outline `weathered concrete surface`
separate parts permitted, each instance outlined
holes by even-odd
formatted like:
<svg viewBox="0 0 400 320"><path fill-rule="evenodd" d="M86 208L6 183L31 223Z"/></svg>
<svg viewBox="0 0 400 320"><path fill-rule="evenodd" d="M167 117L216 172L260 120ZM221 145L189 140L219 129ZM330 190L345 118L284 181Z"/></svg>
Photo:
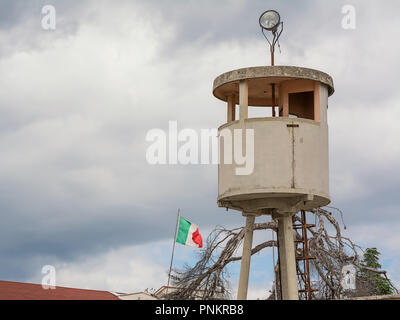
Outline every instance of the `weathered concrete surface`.
<svg viewBox="0 0 400 320"><path fill-rule="evenodd" d="M244 123L245 129L254 129L254 169L251 175L236 175L235 171L238 166L234 162L230 164L224 164L224 144L222 139L220 143L220 155L218 193L218 202L220 206L242 211L263 214L263 208L273 208L287 210L308 195L314 196L312 200L302 204L297 210L306 210L329 204L329 168L328 145L328 128L326 123L318 122L311 120L296 118L262 118L246 119ZM242 128L239 120L220 126L219 130L231 130L233 135L233 130ZM295 123L299 127L286 127Z"/></svg>

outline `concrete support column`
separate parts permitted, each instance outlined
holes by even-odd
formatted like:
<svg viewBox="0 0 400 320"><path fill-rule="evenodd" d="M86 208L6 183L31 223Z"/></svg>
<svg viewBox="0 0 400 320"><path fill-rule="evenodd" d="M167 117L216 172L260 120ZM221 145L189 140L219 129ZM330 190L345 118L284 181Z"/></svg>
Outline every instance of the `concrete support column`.
<svg viewBox="0 0 400 320"><path fill-rule="evenodd" d="M235 121L235 117L236 105L234 100L234 96L233 95L229 95L227 98L227 122L230 122Z"/></svg>
<svg viewBox="0 0 400 320"><path fill-rule="evenodd" d="M315 82L314 85L314 120L320 122L320 104L321 106L320 99L320 82Z"/></svg>
<svg viewBox="0 0 400 320"><path fill-rule="evenodd" d="M239 285L237 299L240 300L247 300L247 296L249 277L250 266L252 245L253 239L253 229L254 225L255 217L254 215L246 215L246 223L244 239L240 273Z"/></svg>
<svg viewBox="0 0 400 320"><path fill-rule="evenodd" d="M275 215L274 218L278 220L278 230L279 252L280 269L281 273L281 278L282 296L283 300L298 300L298 290L297 279L296 264L293 231L292 220L292 216L295 214L289 213Z"/></svg>
<svg viewBox="0 0 400 320"><path fill-rule="evenodd" d="M245 80L241 80L239 86L239 94L240 114L240 121L243 121L248 118L248 82Z"/></svg>

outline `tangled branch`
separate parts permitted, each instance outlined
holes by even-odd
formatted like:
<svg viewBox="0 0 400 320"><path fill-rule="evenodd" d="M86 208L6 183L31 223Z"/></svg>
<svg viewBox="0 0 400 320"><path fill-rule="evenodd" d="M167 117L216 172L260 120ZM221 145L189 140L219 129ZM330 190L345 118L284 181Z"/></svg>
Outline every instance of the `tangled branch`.
<svg viewBox="0 0 400 320"><path fill-rule="evenodd" d="M341 286L343 265L352 264L358 271L363 270L382 275L388 280L393 290L398 291L389 280L386 271L366 267L361 264L359 253L362 249L348 238L343 236L339 224L329 211L320 208L311 211L317 223L315 227L308 229L310 235L308 239L309 255L317 258L310 261L312 284L318 291L313 293L313 299L336 299L343 296L344 292ZM236 254L244 237L245 227L227 229L218 225L207 238L205 247L200 251L197 263L192 267L186 264L182 270L175 270L171 276L173 283L178 289L170 293L166 298L183 300L190 299L198 299L207 300L219 298L229 298L231 293L228 279L229 275L226 267L229 263L241 260L241 256ZM250 254L254 255L267 248L277 247L277 241L269 240L254 246ZM268 230L277 231L277 222L255 223L253 230ZM357 283L359 288L358 292L353 292L352 295L368 295L368 283L363 283L364 279L357 277ZM273 299L280 294L275 294L274 290L279 290L279 276L276 276L277 282L269 299ZM299 288L304 288L307 280L303 275L298 277ZM305 255L297 242L296 247L296 255L300 256ZM301 221L300 217L294 216L293 221ZM301 236L297 231L294 235L298 240ZM333 229L333 235L328 234L328 230ZM300 270L300 265L298 260L296 269ZM273 271L277 273L279 268Z"/></svg>

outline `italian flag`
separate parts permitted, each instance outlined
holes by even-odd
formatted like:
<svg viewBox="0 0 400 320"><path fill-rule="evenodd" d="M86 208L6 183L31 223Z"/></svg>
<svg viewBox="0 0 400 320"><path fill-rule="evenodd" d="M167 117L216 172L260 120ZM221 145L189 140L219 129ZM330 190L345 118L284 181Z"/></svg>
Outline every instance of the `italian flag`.
<svg viewBox="0 0 400 320"><path fill-rule="evenodd" d="M193 224L185 219L181 217L179 217L179 223L177 233L176 242L180 243L184 245L193 246L193 247L202 248L202 238L199 232L197 225Z"/></svg>

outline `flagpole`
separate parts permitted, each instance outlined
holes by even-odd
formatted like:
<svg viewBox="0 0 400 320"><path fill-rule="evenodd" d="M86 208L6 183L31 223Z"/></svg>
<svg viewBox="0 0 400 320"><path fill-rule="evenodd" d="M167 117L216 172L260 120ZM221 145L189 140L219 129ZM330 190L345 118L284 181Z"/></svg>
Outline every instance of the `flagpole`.
<svg viewBox="0 0 400 320"><path fill-rule="evenodd" d="M177 218L175 233L173 241L173 246L171 259L169 272L168 277L168 281L166 293L168 293L168 289L170 284L170 280L172 268L173 262L174 252L176 241L177 234L179 222L180 213L180 209L178 209Z"/></svg>

